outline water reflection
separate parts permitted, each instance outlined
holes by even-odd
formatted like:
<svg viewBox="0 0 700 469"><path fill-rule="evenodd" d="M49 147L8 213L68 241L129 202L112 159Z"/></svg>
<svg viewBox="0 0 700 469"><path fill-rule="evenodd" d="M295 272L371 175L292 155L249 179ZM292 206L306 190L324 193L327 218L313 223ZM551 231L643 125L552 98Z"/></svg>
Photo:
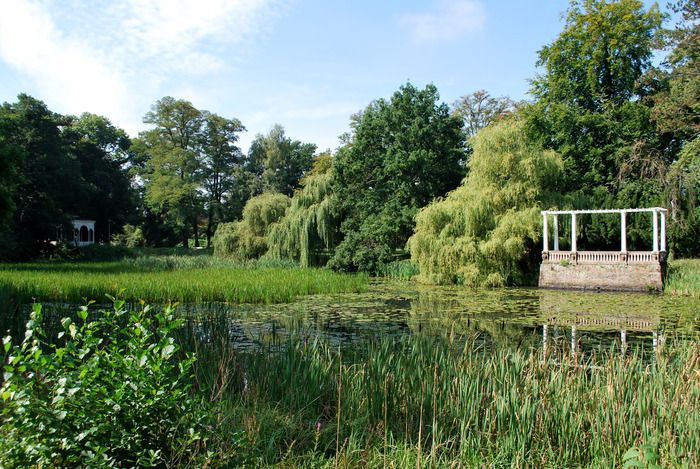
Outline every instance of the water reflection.
<svg viewBox="0 0 700 469"><path fill-rule="evenodd" d="M334 346L343 347L383 337L399 337L414 334L434 336L476 337L475 344L486 349L501 347L540 349L547 354L552 348L576 355L584 355L600 350L615 348L624 354L632 350L653 354L668 339L696 338L700 330L700 299L643 294L572 292L531 289L473 290L465 288L426 286L409 282L375 281L367 293L308 296L290 304L258 305L199 304L179 306L178 310L189 317L188 325L194 334L205 340L215 328L218 334L225 329L227 338L241 349L278 346L290 334L300 335L303 340L319 337ZM56 310L52 317L56 320L74 307L67 305L45 305L45 311Z"/></svg>
<svg viewBox="0 0 700 469"><path fill-rule="evenodd" d="M272 343L278 343L291 333L298 334L303 338L320 337L335 346L344 347L383 336L400 337L409 334L440 336L477 336L476 344L487 349L497 347L542 348L545 353L553 347L566 350L574 356L615 348L624 354L632 350L654 354L667 337L678 338L695 337L700 330L700 300L656 295L613 293L566 292L531 289L471 290L460 288L424 286L406 282L377 281L365 294L326 295L303 298L293 304L254 306L199 305L189 307L189 312L205 330L207 321L227 321L230 337L241 348L268 346Z"/></svg>

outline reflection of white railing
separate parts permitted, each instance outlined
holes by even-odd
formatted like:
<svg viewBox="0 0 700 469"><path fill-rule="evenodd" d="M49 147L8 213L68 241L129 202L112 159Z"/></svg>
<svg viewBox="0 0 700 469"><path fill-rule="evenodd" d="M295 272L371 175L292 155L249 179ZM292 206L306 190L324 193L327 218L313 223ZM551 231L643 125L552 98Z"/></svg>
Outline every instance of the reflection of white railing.
<svg viewBox="0 0 700 469"><path fill-rule="evenodd" d="M568 251L547 251L545 261L550 263L567 262L585 264L638 264L660 262L659 253L640 251L627 252L613 251L578 251L574 252Z"/></svg>

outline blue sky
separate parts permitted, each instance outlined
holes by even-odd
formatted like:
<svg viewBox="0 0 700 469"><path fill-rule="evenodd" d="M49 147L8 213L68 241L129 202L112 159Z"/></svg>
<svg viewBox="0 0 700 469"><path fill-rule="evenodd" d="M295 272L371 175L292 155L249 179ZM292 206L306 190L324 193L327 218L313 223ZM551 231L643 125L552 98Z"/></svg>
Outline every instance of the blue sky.
<svg viewBox="0 0 700 469"><path fill-rule="evenodd" d="M496 96L526 99L529 79L535 75L537 50L554 39L563 27L561 15L568 5L568 0L354 0L3 0L0 4L0 101L14 102L21 91L43 100L56 112L74 115L86 111L104 115L134 136L146 127L140 120L156 100L167 95L191 101L196 107L241 120L248 130L239 141L245 151L256 133L265 133L276 123L283 125L291 138L317 144L320 150L338 147L338 136L349 130L349 117L376 98L388 97L407 80L420 87L433 82L447 103L481 88Z"/></svg>

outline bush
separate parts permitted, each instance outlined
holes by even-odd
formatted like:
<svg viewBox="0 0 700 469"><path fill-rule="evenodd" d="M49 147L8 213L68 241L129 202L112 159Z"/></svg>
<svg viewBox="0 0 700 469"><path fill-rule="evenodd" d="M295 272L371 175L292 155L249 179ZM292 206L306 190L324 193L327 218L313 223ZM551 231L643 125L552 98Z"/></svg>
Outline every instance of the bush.
<svg viewBox="0 0 700 469"><path fill-rule="evenodd" d="M114 244L124 246L128 248L145 247L146 241L142 229L129 224L125 224L122 233L116 234L113 238Z"/></svg>
<svg viewBox="0 0 700 469"><path fill-rule="evenodd" d="M131 311L124 309L124 301L114 301L114 311L100 311L95 319L88 321L88 306L81 307L75 320L64 318L61 322L63 329L58 336L59 345L50 345L40 325L42 321L42 305L35 305L22 344L13 346L10 337L4 338L5 372L0 394L3 402L0 412L0 467L53 467L156 466L206 463L207 455L206 419L211 415L210 409L191 393L193 355L178 361L174 357L178 350L170 333L180 324L173 317L173 308L167 307L158 313L147 306Z"/></svg>

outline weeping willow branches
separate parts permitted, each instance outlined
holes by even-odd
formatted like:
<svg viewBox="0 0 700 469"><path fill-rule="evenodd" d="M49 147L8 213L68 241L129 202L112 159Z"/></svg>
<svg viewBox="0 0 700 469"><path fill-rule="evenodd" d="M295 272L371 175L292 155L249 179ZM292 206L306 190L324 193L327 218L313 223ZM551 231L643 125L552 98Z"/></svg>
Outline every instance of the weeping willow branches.
<svg viewBox="0 0 700 469"><path fill-rule="evenodd" d="M333 195L331 191L331 156L325 155L317 159L311 172L302 182L302 188L295 193L290 206L281 220L272 227L267 237L267 241L269 248L268 255L275 258L284 258L298 260L302 266L308 266L315 263L320 250L327 249L333 245L338 223L333 214Z"/></svg>
<svg viewBox="0 0 700 469"><path fill-rule="evenodd" d="M556 196L553 190L560 179L562 165L560 157L552 152L543 150L527 137L522 120L512 118L484 129L471 140L474 150L470 163L470 173L457 189L421 210L416 217L417 224L415 232L408 242L413 261L420 266L420 280L430 283L462 283L472 285L496 286L523 283L523 266L532 248L540 236L540 207L552 204Z"/></svg>

